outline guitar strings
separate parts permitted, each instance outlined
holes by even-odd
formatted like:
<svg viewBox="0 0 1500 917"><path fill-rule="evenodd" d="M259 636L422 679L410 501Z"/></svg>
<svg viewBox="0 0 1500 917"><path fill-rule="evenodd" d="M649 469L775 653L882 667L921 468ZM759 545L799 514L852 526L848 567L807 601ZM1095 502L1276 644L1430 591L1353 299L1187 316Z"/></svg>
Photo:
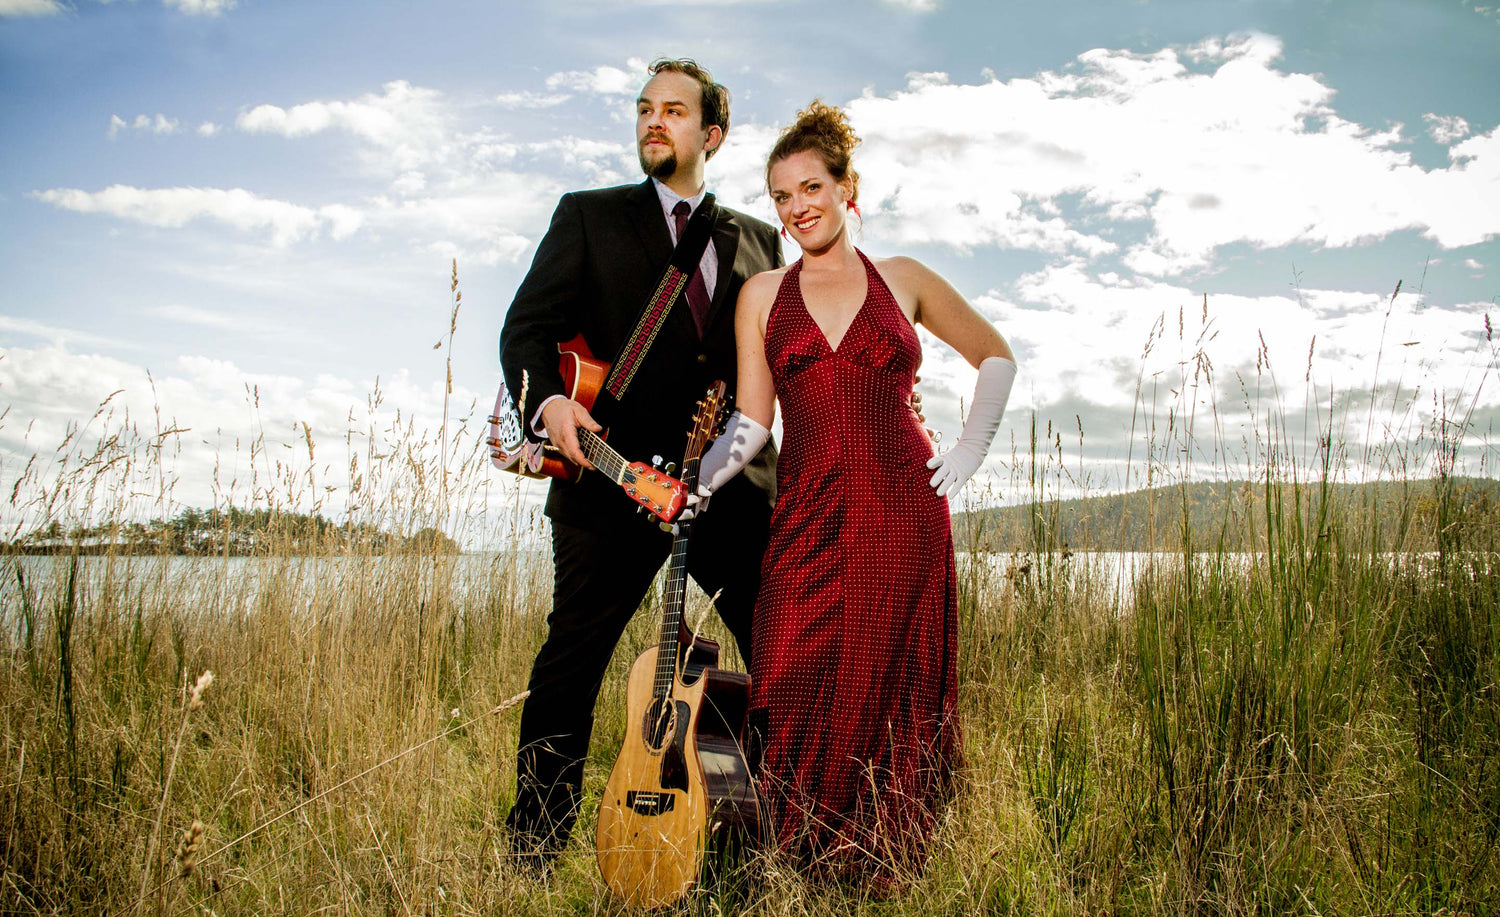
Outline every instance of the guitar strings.
<svg viewBox="0 0 1500 917"><path fill-rule="evenodd" d="M682 531L674 540L664 595L667 599L659 641L654 691L656 698L669 696L676 674L676 657L681 625L682 607L685 589L687 537L687 531Z"/></svg>

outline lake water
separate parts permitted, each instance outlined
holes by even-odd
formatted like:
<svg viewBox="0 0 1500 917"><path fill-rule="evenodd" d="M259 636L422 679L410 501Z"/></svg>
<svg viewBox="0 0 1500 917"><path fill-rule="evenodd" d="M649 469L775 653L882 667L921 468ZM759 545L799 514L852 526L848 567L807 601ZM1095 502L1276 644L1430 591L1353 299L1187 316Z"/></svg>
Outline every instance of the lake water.
<svg viewBox="0 0 1500 917"><path fill-rule="evenodd" d="M399 589L413 596L413 604L437 593L461 603L480 602L502 590L512 608L545 608L550 600L551 574L548 552L537 550L502 554L469 554L426 560L412 556L255 558L151 557L81 557L79 587L87 597L107 589L126 603L158 604L165 596L176 607L213 609L222 614L249 614L267 588L293 597L291 604L313 614L334 595L360 590L383 594ZM1065 557L997 554L957 555L960 576L979 576L983 582L999 584L1003 579L1056 575L1096 593L1101 600L1127 608L1132 585L1147 565L1173 563L1177 555L1143 552L1077 552ZM17 622L21 606L19 568L35 606L49 612L65 591L70 558L29 555L0 562L0 622ZM704 600L694 585L690 601ZM984 565L979 571L969 567L976 559Z"/></svg>
<svg viewBox="0 0 1500 917"><path fill-rule="evenodd" d="M512 554L476 554L431 558L396 555L365 557L215 557L151 556L81 557L76 588L86 596L110 590L120 604L155 604L167 599L175 607L212 609L221 614L249 614L267 591L293 596L291 609L315 613L334 596L354 593L390 593L393 589L409 595L414 606L430 595L443 594L461 602L480 599L502 590L515 607L531 607L551 595L551 572L546 553L531 551ZM26 585L32 604L48 613L65 593L71 558L49 556L10 557L0 563L0 622L15 623L22 607L21 580Z"/></svg>

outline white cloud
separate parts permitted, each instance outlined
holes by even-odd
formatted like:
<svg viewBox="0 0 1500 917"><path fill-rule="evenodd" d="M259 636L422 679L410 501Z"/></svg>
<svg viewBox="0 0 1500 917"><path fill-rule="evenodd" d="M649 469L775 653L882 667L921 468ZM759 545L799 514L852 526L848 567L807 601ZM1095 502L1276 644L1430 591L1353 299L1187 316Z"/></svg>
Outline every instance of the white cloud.
<svg viewBox="0 0 1500 917"><path fill-rule="evenodd" d="M1009 295L996 291L975 300L1017 349L1034 403L1043 404L1070 397L1104 407L1129 406L1135 391L1122 384L1122 377L1175 378L1199 350L1208 356L1222 387L1231 384L1235 371L1253 378L1263 349L1281 385L1300 393L1312 347L1311 383L1344 394L1368 392L1378 362L1381 383L1453 393L1473 390L1492 356L1483 339L1482 304L1438 306L1405 294L1392 303L1390 294L1312 288L1282 296L1208 295L1205 315L1204 294L1152 279L1096 275L1078 260L1023 276ZM1491 384L1484 403L1500 404L1500 391ZM1219 410L1234 414L1235 405L1225 402ZM1153 328L1162 322L1153 341Z"/></svg>
<svg viewBox="0 0 1500 917"><path fill-rule="evenodd" d="M424 240L427 247L443 255L488 264L515 262L530 248L533 240L524 234L545 226L553 204L564 189L554 182L521 175L496 175L481 186L445 189L431 195L394 202L378 198L365 215L370 225L395 230L417 240Z"/></svg>
<svg viewBox="0 0 1500 917"><path fill-rule="evenodd" d="M1448 116L1429 113L1423 115L1423 119L1428 125L1428 132L1434 141L1446 145L1469 135L1470 131L1470 126L1466 119L1458 116Z"/></svg>
<svg viewBox="0 0 1500 917"><path fill-rule="evenodd" d="M196 130L199 135L205 137L212 137L217 135L221 130L220 126L212 122L202 122Z"/></svg>
<svg viewBox="0 0 1500 917"><path fill-rule="evenodd" d="M443 94L399 80L351 101L316 101L285 107L265 103L246 110L236 119L236 127L243 132L276 134L291 139L336 132L354 139L354 153L364 172L387 183L385 191L361 200L352 211L372 233L402 238L421 249L489 264L516 261L529 250L560 194L567 189L635 180L638 174L632 144L572 137L520 142L487 127L462 129L469 112ZM576 81L593 86L597 72L590 71ZM330 218L337 212L325 207L319 213ZM598 80L607 88L610 78L607 74ZM332 232L337 239L341 226L333 223Z"/></svg>
<svg viewBox="0 0 1500 917"><path fill-rule="evenodd" d="M1257 466L1254 453L1272 420L1286 448L1305 458L1316 446L1314 437L1332 424L1335 443L1347 448L1349 474L1366 474L1384 456L1411 463L1404 473L1423 474L1432 450L1417 438L1430 432L1435 410L1451 417L1472 402L1489 411L1500 403L1493 373L1495 353L1484 337L1484 303L1438 306L1415 296L1332 289L1305 289L1274 296L1204 294L1159 280L1091 271L1082 258L1052 265L974 299L974 305L1004 333L1017 353L1020 371L1010 413L988 464L993 471L1005 462L1005 440L1014 434L1025 454L1025 427L1031 415L1077 450L1075 423L1084 425L1087 486L1114 489L1148 483L1135 477L1146 463L1184 468L1172 431L1196 422L1196 442L1209 444L1210 453L1191 456L1201 473L1214 466L1232 477ZM929 425L950 439L962 428L957 405L971 394L975 371L923 331L922 391ZM1125 459L1134 429L1134 471L1127 481ZM1466 460L1477 457L1478 438L1465 445ZM1143 464L1148 441L1157 456Z"/></svg>
<svg viewBox="0 0 1500 917"><path fill-rule="evenodd" d="M678 6L728 7L760 5L776 1L774 0L579 0L580 5L588 4L597 6L630 8L641 7Z"/></svg>
<svg viewBox="0 0 1500 917"><path fill-rule="evenodd" d="M941 0L882 0L887 5L920 13L934 12L939 8Z"/></svg>
<svg viewBox="0 0 1500 917"><path fill-rule="evenodd" d="M412 86L403 79L386 83L382 95L368 94L355 101L309 102L288 109L270 104L261 104L239 116L236 123L240 129L249 132L277 133L287 137L301 137L332 129L345 130L377 144L389 146L399 143L414 121L431 121L430 107L440 97L437 91Z"/></svg>
<svg viewBox="0 0 1500 917"><path fill-rule="evenodd" d="M137 132L150 132L158 135L175 133L179 129L180 123L177 119L168 118L163 114L157 113L154 117L139 113L132 121L127 121L119 116L111 114L108 136L112 138L126 130L133 130Z"/></svg>
<svg viewBox="0 0 1500 917"><path fill-rule="evenodd" d="M647 61L639 58L629 58L624 69L607 65L588 70L565 71L553 74L546 79L546 85L549 90L563 89L609 96L635 96L649 77Z"/></svg>
<svg viewBox="0 0 1500 917"><path fill-rule="evenodd" d="M326 224L333 239L340 240L348 237L360 228L364 219L363 212L350 206L339 204L332 204L318 208L317 213L319 220Z"/></svg>
<svg viewBox="0 0 1500 917"><path fill-rule="evenodd" d="M555 172L557 165L580 174L585 185L594 186L619 183L637 175L638 162L633 144L592 140L585 138L565 137L554 140L541 141L524 145L521 151L545 164L549 171Z"/></svg>
<svg viewBox="0 0 1500 917"><path fill-rule="evenodd" d="M1464 267L1475 270L1480 270L1484 268L1483 264L1477 260L1472 258L1467 258L1461 263Z"/></svg>
<svg viewBox="0 0 1500 917"><path fill-rule="evenodd" d="M240 130L251 133L273 133L289 138L298 138L333 130L352 134L373 147L367 163L375 171L396 176L442 158L449 152L445 147L450 131L451 117L438 91L413 86L403 79L385 83L382 94L368 94L353 101L309 102L286 108L270 104L261 104L239 115L235 124Z"/></svg>
<svg viewBox="0 0 1500 917"><path fill-rule="evenodd" d="M122 185L113 185L97 193L65 188L33 192L30 196L61 208L81 213L100 213L157 227L178 228L198 219L211 219L244 231L269 231L273 245L283 246L310 236L326 225L334 238L343 238L358 228L362 218L359 212L339 204L316 209L258 196L246 190L184 187L157 189L145 189Z"/></svg>
<svg viewBox="0 0 1500 917"><path fill-rule="evenodd" d="M0 0L0 17L50 16L64 11L65 7L56 0Z"/></svg>
<svg viewBox="0 0 1500 917"><path fill-rule="evenodd" d="M495 101L503 107L515 109L539 109L555 107L572 97L566 93L542 93L527 91L502 92L495 97Z"/></svg>
<svg viewBox="0 0 1500 917"><path fill-rule="evenodd" d="M296 202L265 200L245 190L112 188L92 194L69 188L38 193L39 199L80 212L106 213L151 225L180 226L192 218L209 217L245 230L268 229L278 246L324 232L339 240L362 228L443 254L488 263L513 262L527 252L558 196L566 187L612 183L632 177L634 158L630 145L572 138L519 143L484 127L468 132L459 129L461 112L438 92L397 80L352 101L314 101L286 107L262 103L239 114L234 127L245 133L269 133L292 139L337 132L354 140L353 153L368 175L384 180L388 190L354 202L311 207ZM198 132L210 137L207 125Z"/></svg>
<svg viewBox="0 0 1500 917"><path fill-rule="evenodd" d="M142 311L146 316L173 322L215 329L245 332L261 330L262 325L237 316L196 306L174 303L148 307Z"/></svg>
<svg viewBox="0 0 1500 917"><path fill-rule="evenodd" d="M402 174L392 184L392 190L403 196L410 196L421 192L426 186L426 177L421 171L412 170Z"/></svg>
<svg viewBox="0 0 1500 917"><path fill-rule="evenodd" d="M55 346L63 346L71 342L92 346L119 345L118 341L81 331L47 324L30 319L0 315L0 332L6 332L8 336L16 335L37 338L51 342Z"/></svg>
<svg viewBox="0 0 1500 917"><path fill-rule="evenodd" d="M217 16L237 6L237 0L163 0L163 5L169 7L175 7L185 14L199 16Z"/></svg>
<svg viewBox="0 0 1500 917"><path fill-rule="evenodd" d="M0 361L0 387L12 409L12 422L0 426L0 487L8 496L33 453L42 472L29 478L5 522L7 538L13 525L38 522L40 489L57 479L60 443L86 454L106 439L133 453L134 461L74 463L75 499L52 503L52 515L67 524L96 520L103 509L120 509L127 518L171 516L186 506L277 504L287 509L336 516L348 503L352 477L362 477L366 506L379 507L382 494L418 486L407 458L430 474L436 463L444 384L440 363L430 378L418 379L405 369L382 375L375 399L376 382L321 374L307 379L245 370L233 361L189 354L153 368L56 344L27 348L7 347ZM450 473L469 509L482 514L486 495L500 506L513 498L520 479L489 473L474 449L478 425L469 423L448 453ZM483 395L456 383L451 401L458 417ZM408 491L398 498L402 512L421 511ZM174 431L158 442L158 430ZM382 519L386 525L411 521ZM70 425L82 428L69 437Z"/></svg>
<svg viewBox="0 0 1500 917"><path fill-rule="evenodd" d="M732 125L723 145L707 167L708 180L720 203L749 213L777 225L774 207L770 204L765 185L765 160L778 135L778 128L751 123ZM636 155L632 146L629 152L633 161Z"/></svg>
<svg viewBox="0 0 1500 917"><path fill-rule="evenodd" d="M1135 270L1164 276L1205 265L1216 249L1237 242L1266 248L1294 243L1350 247L1405 229L1416 229L1446 248L1478 243L1500 234L1500 140L1495 132L1470 138L1450 149L1451 167L1424 171L1399 147L1401 128L1375 131L1341 118L1332 106L1333 91L1316 76L1277 70L1282 45L1267 35L1245 35L1147 54L1100 49L1080 54L1076 66L1023 79L954 85L945 74L913 74L906 89L884 97L868 94L848 103L851 120L865 141L856 154L868 231L903 243L938 242L961 248L990 244L1094 257L1134 242L1128 222L1139 222L1148 239L1127 251L1127 263Z"/></svg>

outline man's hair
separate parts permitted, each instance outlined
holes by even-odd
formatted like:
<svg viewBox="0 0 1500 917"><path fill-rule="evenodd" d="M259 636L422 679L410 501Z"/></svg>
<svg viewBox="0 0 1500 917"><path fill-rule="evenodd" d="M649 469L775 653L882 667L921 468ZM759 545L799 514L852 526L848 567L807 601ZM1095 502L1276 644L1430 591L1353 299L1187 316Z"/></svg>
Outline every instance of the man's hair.
<svg viewBox="0 0 1500 917"><path fill-rule="evenodd" d="M687 58L678 59L662 58L653 62L648 69L650 77L665 72L680 73L697 81L701 91L701 127L719 126L726 137L730 122L730 94L726 87L714 81L710 72L691 59ZM721 137L720 145L707 153L706 158L711 158L724 143Z"/></svg>

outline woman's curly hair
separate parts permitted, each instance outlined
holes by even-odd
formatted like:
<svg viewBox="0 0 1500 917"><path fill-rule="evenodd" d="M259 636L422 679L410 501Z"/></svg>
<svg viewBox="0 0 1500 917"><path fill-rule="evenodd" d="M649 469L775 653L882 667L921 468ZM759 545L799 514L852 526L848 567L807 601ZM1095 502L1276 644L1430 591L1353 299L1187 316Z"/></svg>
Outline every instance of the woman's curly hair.
<svg viewBox="0 0 1500 917"><path fill-rule="evenodd" d="M766 168L766 180L769 187L771 167L778 162L800 152L812 150L817 153L833 178L842 183L848 176L851 201L857 200L859 174L850 165L852 151L861 141L852 128L844 111L815 99L808 107L798 112L796 120L781 132L768 157Z"/></svg>

